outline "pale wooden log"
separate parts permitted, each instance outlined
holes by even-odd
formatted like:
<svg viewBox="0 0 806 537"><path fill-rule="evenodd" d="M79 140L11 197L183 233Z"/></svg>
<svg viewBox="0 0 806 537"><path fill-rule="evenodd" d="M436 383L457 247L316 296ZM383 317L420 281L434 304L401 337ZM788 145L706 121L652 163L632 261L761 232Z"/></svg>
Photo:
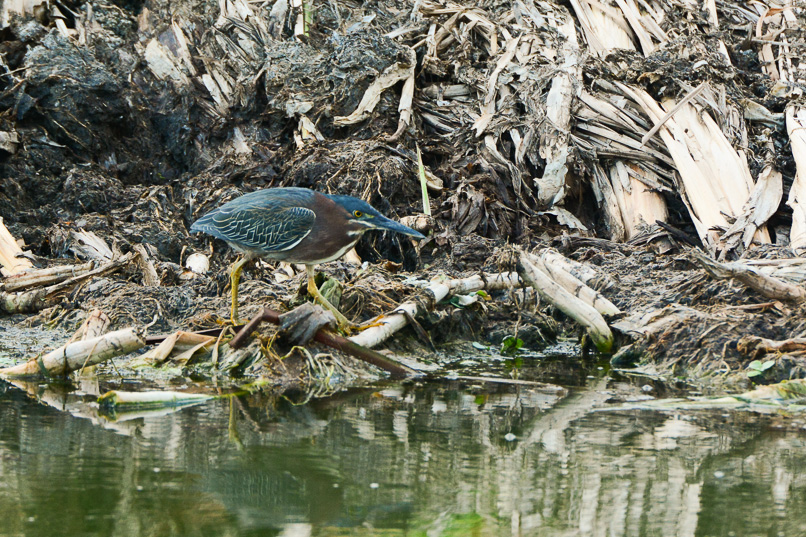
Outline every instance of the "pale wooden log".
<svg viewBox="0 0 806 537"><path fill-rule="evenodd" d="M518 273L524 280L537 290L543 300L553 305L569 317L586 329L593 342L600 352L610 352L613 344L613 336L607 323L598 311L566 290L556 282L547 274L538 268L535 257L527 252L520 251L517 259Z"/></svg>
<svg viewBox="0 0 806 537"><path fill-rule="evenodd" d="M72 343L50 352L40 359L34 359L22 364L8 368L0 369L0 376L16 377L40 375L62 375L85 367L99 364L115 357L125 355L145 346L146 342L142 332L133 328L129 328L109 333L99 337Z"/></svg>
<svg viewBox="0 0 806 537"><path fill-rule="evenodd" d="M790 246L794 248L806 248L806 107L791 103L786 110L786 125L796 166L796 175L788 197L787 204L793 209L792 224L790 235Z"/></svg>
<svg viewBox="0 0 806 537"><path fill-rule="evenodd" d="M0 284L0 291L9 292L14 292L26 289L51 285L86 273L98 266L97 262L92 261L87 263L76 265L63 265L51 267L44 269L36 269L9 277Z"/></svg>
<svg viewBox="0 0 806 537"><path fill-rule="evenodd" d="M523 286L516 273L502 273L483 277L476 275L468 278L449 280L434 280L424 290L430 295L429 299L434 305L450 295L465 294L482 290L488 290L505 289ZM380 344L408 324L408 316L414 318L426 305L416 300L412 300L403 303L396 308L393 313L383 316L379 319L373 321L373 326L348 339L361 346L371 348Z"/></svg>
<svg viewBox="0 0 806 537"><path fill-rule="evenodd" d="M132 260L138 254L131 252L119 258L87 272L50 286L17 293L0 292L0 310L9 313L27 313L37 311L53 305L59 301L61 294L74 285L91 277L108 273L117 270Z"/></svg>
<svg viewBox="0 0 806 537"><path fill-rule="evenodd" d="M595 289L603 289L608 290L613 288L615 284L606 274L598 272L590 266L568 258L551 248L541 249L539 256L546 262L559 267L587 285Z"/></svg>
<svg viewBox="0 0 806 537"><path fill-rule="evenodd" d="M530 260L541 270L566 290L585 303L591 306L603 316L612 316L619 315L621 312L614 304L598 292L592 289L563 268L563 264L547 262L547 260L538 254L532 256Z"/></svg>
<svg viewBox="0 0 806 537"><path fill-rule="evenodd" d="M752 267L739 262L727 263L720 263L695 250L690 253L700 265L713 277L719 279L733 278L737 280L766 297L781 300L797 302L806 301L806 288L785 282L779 279L764 274Z"/></svg>
<svg viewBox="0 0 806 537"><path fill-rule="evenodd" d="M3 222L3 220L0 216L0 263L2 266L1 272L3 276L10 276L21 273L25 271L33 269L33 265L29 259L22 257L17 257L18 254L23 254L22 250Z"/></svg>

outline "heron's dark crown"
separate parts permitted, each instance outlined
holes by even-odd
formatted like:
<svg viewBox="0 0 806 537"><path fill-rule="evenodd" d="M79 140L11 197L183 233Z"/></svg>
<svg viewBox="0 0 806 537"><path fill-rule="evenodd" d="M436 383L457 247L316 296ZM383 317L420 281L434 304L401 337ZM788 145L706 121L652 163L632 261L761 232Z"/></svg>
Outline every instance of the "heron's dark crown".
<svg viewBox="0 0 806 537"><path fill-rule="evenodd" d="M375 217L382 217L383 215L366 202L358 198L344 195L332 195L324 194L329 198L345 209L349 214L354 215L355 211L359 211L364 214Z"/></svg>

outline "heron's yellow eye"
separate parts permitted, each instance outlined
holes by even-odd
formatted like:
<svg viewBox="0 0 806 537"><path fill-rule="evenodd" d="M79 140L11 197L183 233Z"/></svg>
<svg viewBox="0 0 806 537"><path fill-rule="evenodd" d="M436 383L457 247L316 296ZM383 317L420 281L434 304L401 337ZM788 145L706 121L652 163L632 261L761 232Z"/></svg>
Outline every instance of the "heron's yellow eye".
<svg viewBox="0 0 806 537"><path fill-rule="evenodd" d="M354 213L353 213L356 218L360 218L363 216L363 212L359 210L355 210Z"/></svg>

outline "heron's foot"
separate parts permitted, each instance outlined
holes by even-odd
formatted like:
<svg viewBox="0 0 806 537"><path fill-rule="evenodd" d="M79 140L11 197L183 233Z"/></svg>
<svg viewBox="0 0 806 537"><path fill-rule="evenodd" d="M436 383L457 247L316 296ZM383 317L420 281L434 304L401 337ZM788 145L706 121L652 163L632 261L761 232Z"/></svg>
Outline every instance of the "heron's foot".
<svg viewBox="0 0 806 537"><path fill-rule="evenodd" d="M367 329L382 326L386 324L383 319L382 315L376 318L363 324L355 326L355 332L361 332Z"/></svg>
<svg viewBox="0 0 806 537"><path fill-rule="evenodd" d="M309 269L308 280L308 292L319 304L332 313L336 320L337 326L340 332L341 332L348 336L356 326L351 322L332 304L324 296L315 283L313 275L313 270Z"/></svg>
<svg viewBox="0 0 806 537"><path fill-rule="evenodd" d="M334 306L321 295L314 297L317 302L331 313L332 313L336 320L336 324L339 331L347 335L349 335L356 326L350 321Z"/></svg>

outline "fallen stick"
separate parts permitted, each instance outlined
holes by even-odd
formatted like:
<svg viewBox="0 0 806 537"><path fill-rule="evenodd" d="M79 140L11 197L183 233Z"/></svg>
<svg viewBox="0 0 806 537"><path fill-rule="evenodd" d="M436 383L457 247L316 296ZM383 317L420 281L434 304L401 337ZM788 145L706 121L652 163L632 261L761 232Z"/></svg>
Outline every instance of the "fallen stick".
<svg viewBox="0 0 806 537"><path fill-rule="evenodd" d="M720 263L693 249L690 254L708 274L717 279L724 279L733 278L742 283L766 297L780 300L800 302L806 300L806 289L797 285L791 284L762 273L754 268L738 262L728 263Z"/></svg>
<svg viewBox="0 0 806 537"><path fill-rule="evenodd" d="M590 305L575 296L565 289L539 268L532 254L520 250L517 262L518 274L528 283L537 290L542 299L552 304L585 328L599 351L606 353L611 351L613 343L613 335L602 315Z"/></svg>
<svg viewBox="0 0 806 537"><path fill-rule="evenodd" d="M505 289L523 286L516 273L511 272L492 275L475 275L469 278L449 280L434 280L424 290L431 296L424 302L432 302L432 307L450 295L465 294L482 290L490 290ZM423 301L412 300L401 304L393 312L375 321L373 326L348 339L361 346L370 348L379 344L408 324L408 317L414 318L419 313L427 307Z"/></svg>
<svg viewBox="0 0 806 537"><path fill-rule="evenodd" d="M752 357L759 357L769 353L786 353L806 350L806 338L801 337L778 341L756 336L743 336L737 344L737 350L742 353Z"/></svg>
<svg viewBox="0 0 806 537"><path fill-rule="evenodd" d="M316 341L346 353L358 359L371 364L390 373L393 378L404 378L418 375L415 371L396 363L377 352L359 345L354 342L325 330L319 330L314 337ZM236 349L243 346L249 335L263 322L280 325L280 314L268 308L264 308L263 312L256 316L246 324L230 342L230 347Z"/></svg>
<svg viewBox="0 0 806 537"><path fill-rule="evenodd" d="M12 367L0 369L0 376L15 377L20 377L41 375L48 376L65 375L86 366L96 365L112 358L130 353L144 346L146 342L141 331L134 328L129 328L108 333L102 336L68 344L43 356Z"/></svg>
<svg viewBox="0 0 806 537"><path fill-rule="evenodd" d="M707 85L707 82L703 82L684 97L669 111L655 123L653 127L641 138L641 147L643 147L660 129L671 117L689 102L700 94L704 90Z"/></svg>

